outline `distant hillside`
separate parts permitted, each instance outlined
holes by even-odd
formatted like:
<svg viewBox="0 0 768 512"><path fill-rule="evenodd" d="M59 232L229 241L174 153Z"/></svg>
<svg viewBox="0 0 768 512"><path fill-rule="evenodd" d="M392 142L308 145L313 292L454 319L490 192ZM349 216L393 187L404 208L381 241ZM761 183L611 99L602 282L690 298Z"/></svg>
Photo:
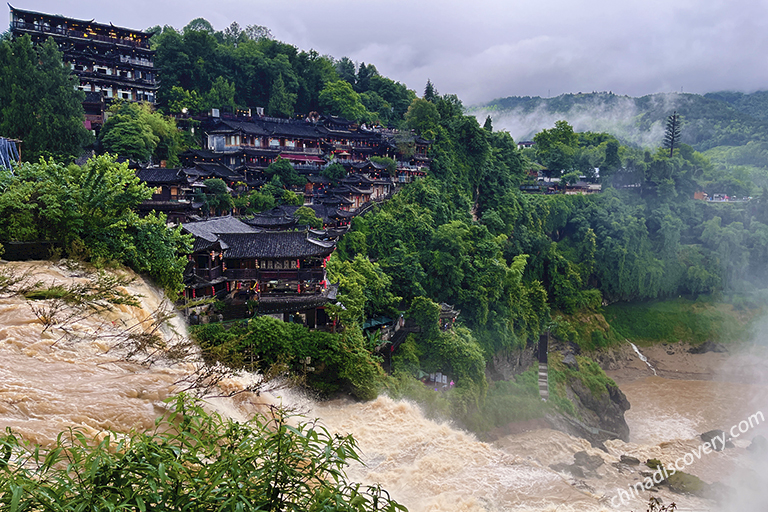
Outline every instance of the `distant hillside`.
<svg viewBox="0 0 768 512"><path fill-rule="evenodd" d="M676 110L683 118L682 141L701 151L720 146L741 146L751 142L768 142L768 92L749 95L734 93L716 93L704 96L693 94L656 94L636 98L608 93L567 94L552 98L528 97L511 97L495 100L487 104L472 108L471 112L482 123L487 115L491 115L494 128L506 130L517 140L527 140L543 128L551 128L557 120L564 119L578 131L605 131L615 135L627 143L647 147L659 146L662 140L666 118Z"/></svg>
<svg viewBox="0 0 768 512"><path fill-rule="evenodd" d="M739 92L721 91L722 92L708 93L704 95L707 98L721 101L727 103L737 110L750 116L756 119L768 121L768 91L759 91L749 94Z"/></svg>

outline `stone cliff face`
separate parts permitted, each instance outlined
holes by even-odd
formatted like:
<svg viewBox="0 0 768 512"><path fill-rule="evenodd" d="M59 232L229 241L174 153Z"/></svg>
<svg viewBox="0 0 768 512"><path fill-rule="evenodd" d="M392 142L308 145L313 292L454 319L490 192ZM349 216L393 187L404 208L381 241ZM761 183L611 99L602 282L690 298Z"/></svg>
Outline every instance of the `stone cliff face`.
<svg viewBox="0 0 768 512"><path fill-rule="evenodd" d="M546 419L551 427L564 432L587 439L596 447L602 447L602 442L611 439L629 440L629 428L623 415L630 408L630 404L623 392L613 383L605 385L606 391L597 393L585 385L583 380L578 377L580 371L569 346L552 343L550 347L550 354L560 352L568 353L563 359L563 363L569 366L575 372L570 372L565 384L566 397L573 403L576 411L576 417L561 413L549 414ZM526 347L525 349L500 351L487 364L486 375L489 380L508 380L537 364L534 347ZM550 375L550 389L553 384Z"/></svg>
<svg viewBox="0 0 768 512"><path fill-rule="evenodd" d="M509 380L528 369L533 364L537 363L535 356L535 351L533 347L526 347L525 349L519 350L503 350L496 353L486 365L486 377L488 381L501 380Z"/></svg>
<svg viewBox="0 0 768 512"><path fill-rule="evenodd" d="M598 445L606 440L617 438L629 442L629 428L623 415L630 408L630 404L623 392L616 386L607 386L607 393L596 395L579 380L575 379L568 383L567 387L568 397L574 404L578 412L581 416L580 423L572 424L569 431L587 439L594 445Z"/></svg>

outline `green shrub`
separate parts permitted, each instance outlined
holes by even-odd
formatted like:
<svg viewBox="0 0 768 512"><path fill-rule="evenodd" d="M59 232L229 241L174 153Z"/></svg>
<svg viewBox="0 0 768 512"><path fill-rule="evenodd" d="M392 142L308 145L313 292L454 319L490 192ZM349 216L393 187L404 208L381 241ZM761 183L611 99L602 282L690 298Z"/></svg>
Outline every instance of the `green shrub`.
<svg viewBox="0 0 768 512"><path fill-rule="evenodd" d="M208 362L219 362L233 368L269 373L278 368L285 368L300 381L323 394L345 391L363 400L368 400L376 397L383 378L383 371L378 360L365 347L365 341L360 330L356 328L347 329L341 334L313 331L299 324L287 323L269 316L264 316L234 325L210 324L191 327L191 335L200 345Z"/></svg>
<svg viewBox="0 0 768 512"><path fill-rule="evenodd" d="M216 511L275 510L294 512L319 512L406 511L404 507L389 499L389 495L377 486L365 486L347 481L344 470L351 461L360 462L355 440L350 436L334 435L315 423L301 423L292 427L282 410L275 410L270 417L258 416L246 423L238 423L207 412L201 407L181 396L175 399L175 409L151 431L125 434L109 432L94 441L77 429L61 433L53 447L47 449L25 444L11 431L0 438L0 508L14 512L108 510Z"/></svg>

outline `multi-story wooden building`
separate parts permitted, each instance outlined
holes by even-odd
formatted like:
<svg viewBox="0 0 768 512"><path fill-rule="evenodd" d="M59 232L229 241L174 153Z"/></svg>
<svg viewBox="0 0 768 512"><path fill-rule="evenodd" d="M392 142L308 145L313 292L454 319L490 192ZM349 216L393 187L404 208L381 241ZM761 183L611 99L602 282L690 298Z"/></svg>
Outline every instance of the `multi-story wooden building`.
<svg viewBox="0 0 768 512"><path fill-rule="evenodd" d="M28 34L34 43L41 43L51 36L63 52L65 61L79 78L81 90L86 91L86 124L102 124L104 109L112 99L116 98L133 101L146 101L154 103L159 86L154 65L154 53L149 44L150 33L104 24L19 9L12 7L10 30L14 38Z"/></svg>
<svg viewBox="0 0 768 512"><path fill-rule="evenodd" d="M190 300L213 296L221 298L232 304L250 304L254 309L254 313L275 315L287 320L291 317L311 327L325 324L330 320L324 311L324 305L335 298L335 288L328 283L325 268L328 259L335 248L339 234L316 231L263 231L232 217L221 217L210 220L183 224L183 230L195 237L194 248L185 272L186 298Z"/></svg>

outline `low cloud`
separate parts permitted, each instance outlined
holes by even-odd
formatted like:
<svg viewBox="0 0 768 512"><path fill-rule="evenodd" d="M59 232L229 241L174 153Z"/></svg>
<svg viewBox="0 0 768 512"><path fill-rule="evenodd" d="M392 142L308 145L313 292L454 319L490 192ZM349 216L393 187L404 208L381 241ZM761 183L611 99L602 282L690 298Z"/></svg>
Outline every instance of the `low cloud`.
<svg viewBox="0 0 768 512"><path fill-rule="evenodd" d="M73 0L65 5L56 0L30 0L23 8L142 29L156 24L181 28L197 16L208 19L219 31L235 20L242 26L252 24L268 26L279 40L338 58L346 55L358 62L374 63L381 73L421 93L429 77L440 92L457 94L467 105L482 103L499 97L533 95L543 96L582 91L608 91L635 96L661 92L680 91L702 93L725 89L751 91L768 87L768 69L764 65L763 50L768 44L768 6L765 2L712 0L685 0L673 3L651 0L621 2L596 0L587 4L556 0L523 3L488 0L459 4L427 0L416 3L399 0L384 3L301 0L279 3L256 0L226 0L213 4L199 0L159 2L137 0L129 5L91 0Z"/></svg>

